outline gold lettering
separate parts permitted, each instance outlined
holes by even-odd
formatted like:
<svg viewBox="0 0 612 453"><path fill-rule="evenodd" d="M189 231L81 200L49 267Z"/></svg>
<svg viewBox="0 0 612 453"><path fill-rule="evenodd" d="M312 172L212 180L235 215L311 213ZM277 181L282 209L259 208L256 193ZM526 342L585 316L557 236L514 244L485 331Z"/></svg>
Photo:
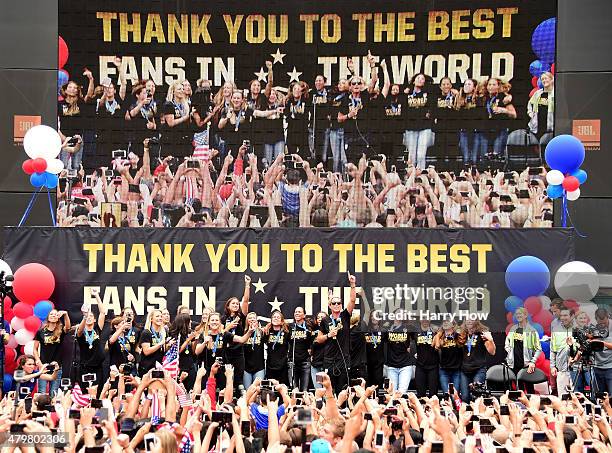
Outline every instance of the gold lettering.
<svg viewBox="0 0 612 453"><path fill-rule="evenodd" d="M450 252L450 257L451 263L449 267L452 273L467 273L470 268L470 247L466 244L456 244L451 247Z"/></svg>
<svg viewBox="0 0 612 453"><path fill-rule="evenodd" d="M322 249L320 245L316 244L307 244L303 247L302 254L302 267L305 272L320 272L322 269Z"/></svg>
<svg viewBox="0 0 612 453"><path fill-rule="evenodd" d="M120 35L120 42L129 42L128 34L132 32L133 38L133 42L141 42L141 34L140 13L131 13L132 21L131 25L128 21L128 13L119 13Z"/></svg>
<svg viewBox="0 0 612 453"><path fill-rule="evenodd" d="M479 39L487 39L492 37L494 32L494 23L492 19L494 18L494 11L491 9L477 9L473 15L473 26L478 28L472 29L472 34L474 38Z"/></svg>
<svg viewBox="0 0 612 453"><path fill-rule="evenodd" d="M202 38L203 43L208 44L212 43L211 37L208 31L208 23L212 15L203 15L200 20L197 14L191 14L191 41L193 44L197 44L200 42L200 38Z"/></svg>
<svg viewBox="0 0 612 453"><path fill-rule="evenodd" d="M103 244L83 244L84 251L88 253L88 270L91 274L97 272L97 253L103 249Z"/></svg>
<svg viewBox="0 0 612 453"><path fill-rule="evenodd" d="M237 44L238 34L244 15L237 15L234 22L231 16L226 14L223 16L229 35L229 44Z"/></svg>
<svg viewBox="0 0 612 453"><path fill-rule="evenodd" d="M428 21L428 41L442 41L448 38L449 34L448 26L449 18L449 14L444 11L430 11Z"/></svg>
<svg viewBox="0 0 612 453"><path fill-rule="evenodd" d="M253 272L267 272L270 267L270 244L261 244L262 253L261 260L261 264L258 263L259 249L259 244L251 244L250 249L251 259L250 270Z"/></svg>
<svg viewBox="0 0 612 453"><path fill-rule="evenodd" d="M148 268L147 257L144 244L132 244L130 251L130 257L128 263L127 272L134 272L138 267L141 272L148 272Z"/></svg>
<svg viewBox="0 0 612 453"><path fill-rule="evenodd" d="M412 21L415 17L415 12L404 12L398 13L397 42L404 42L415 41L415 35L410 32L414 30L414 24Z"/></svg>
<svg viewBox="0 0 612 453"><path fill-rule="evenodd" d="M97 12L96 15L97 19L102 19L103 35L103 40L106 42L110 42L112 39L112 20L114 20L118 17L116 13L106 12Z"/></svg>
<svg viewBox="0 0 612 453"><path fill-rule="evenodd" d="M321 40L325 43L337 43L341 38L341 18L336 14L326 14L321 17L321 21L320 25L321 29ZM331 23L332 34L329 33L330 24Z"/></svg>
<svg viewBox="0 0 612 453"><path fill-rule="evenodd" d="M159 244L155 243L151 245L151 272L158 272L160 268L164 272L170 272L172 267L172 244L164 244L164 248L163 253Z"/></svg>
<svg viewBox="0 0 612 453"><path fill-rule="evenodd" d="M386 13L386 23L383 23L383 13L374 13L374 42L382 42L382 33L386 34L386 42L394 42L395 28L395 13Z"/></svg>
<svg viewBox="0 0 612 453"><path fill-rule="evenodd" d="M207 253L210 258L211 262L211 268L212 272L219 272L220 268L220 262L224 251L227 244L219 244L217 247L213 244L205 244L205 248Z"/></svg>
<svg viewBox="0 0 612 453"><path fill-rule="evenodd" d="M276 15L268 15L268 39L273 43L285 43L288 39L288 15L280 15L280 32L278 35L277 32Z"/></svg>
<svg viewBox="0 0 612 453"><path fill-rule="evenodd" d="M512 32L511 28L512 22L512 15L518 14L518 7L511 7L507 8L497 8L497 14L501 14L503 16L502 27L502 37L506 38L511 37Z"/></svg>
<svg viewBox="0 0 612 453"><path fill-rule="evenodd" d="M113 244L104 244L104 256L105 272L113 272L113 263L117 264L116 272L125 272L125 260L126 248L125 244L117 244L117 252L115 255L113 252Z"/></svg>
<svg viewBox="0 0 612 453"><path fill-rule="evenodd" d="M168 43L176 43L175 39L177 36L181 43L188 43L189 38L188 29L188 24L189 16L186 14L180 14L180 25L175 14L168 14Z"/></svg>
<svg viewBox="0 0 612 453"><path fill-rule="evenodd" d="M165 43L165 37L162 24L161 19L159 14L148 14L144 37L143 42L147 43L151 42L152 38L156 39L158 43Z"/></svg>
<svg viewBox="0 0 612 453"><path fill-rule="evenodd" d="M319 20L319 15L315 14L299 14L300 21L305 22L304 27L304 43L313 43L313 22Z"/></svg>
<svg viewBox="0 0 612 453"><path fill-rule="evenodd" d="M190 254L195 244L174 244L174 272L182 272L182 268L184 267L186 272L195 272L190 258Z"/></svg>
<svg viewBox="0 0 612 453"><path fill-rule="evenodd" d="M423 244L407 244L407 257L408 261L407 272L427 272L427 246Z"/></svg>
<svg viewBox="0 0 612 453"><path fill-rule="evenodd" d="M333 249L339 253L339 267L338 272L343 273L348 271L348 254L353 248L352 244L334 244Z"/></svg>
<svg viewBox="0 0 612 453"><path fill-rule="evenodd" d="M266 27L265 18L261 15L248 15L246 21L246 38L247 42L254 44L264 42L266 35ZM257 25L257 36L255 33L255 22Z"/></svg>
<svg viewBox="0 0 612 453"><path fill-rule="evenodd" d="M469 27L470 23L469 20L462 19L463 16L469 16L470 12L469 10L456 10L452 12L452 40L468 40L470 35L468 31L462 31L461 28L464 27Z"/></svg>
<svg viewBox="0 0 612 453"><path fill-rule="evenodd" d="M445 259L445 255L441 252L445 252L447 249L447 244L430 244L430 272L445 273L447 270L446 266L441 265Z"/></svg>
<svg viewBox="0 0 612 453"><path fill-rule="evenodd" d="M372 13L357 13L352 15L352 19L355 21L358 21L358 42L362 43L367 41L367 21L372 19Z"/></svg>
<svg viewBox="0 0 612 453"><path fill-rule="evenodd" d="M477 253L478 273L487 273L487 258L486 254L492 251L492 244L472 244L472 250Z"/></svg>
<svg viewBox="0 0 612 453"><path fill-rule="evenodd" d="M281 251L284 251L286 254L286 272L295 272L295 252L300 250L300 244L281 244Z"/></svg>

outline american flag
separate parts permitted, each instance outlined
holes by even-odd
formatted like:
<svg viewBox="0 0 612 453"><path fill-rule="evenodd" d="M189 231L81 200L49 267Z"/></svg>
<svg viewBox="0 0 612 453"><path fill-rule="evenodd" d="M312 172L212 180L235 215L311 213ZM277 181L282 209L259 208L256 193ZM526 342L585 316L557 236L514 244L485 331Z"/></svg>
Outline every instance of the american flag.
<svg viewBox="0 0 612 453"><path fill-rule="evenodd" d="M211 152L209 146L210 145L205 144L203 145L197 145L194 150L193 157L195 159L197 159L203 161L209 161L211 156Z"/></svg>
<svg viewBox="0 0 612 453"><path fill-rule="evenodd" d="M71 394L71 398L74 404L80 407L84 407L89 405L91 399L90 395L83 394L79 384L76 382L73 389Z"/></svg>
<svg viewBox="0 0 612 453"><path fill-rule="evenodd" d="M166 353L164 356L162 365L164 370L168 372L172 378L172 379L176 380L179 372L179 353L180 335L177 340Z"/></svg>
<svg viewBox="0 0 612 453"><path fill-rule="evenodd" d="M181 407L189 407L193 405L193 404L192 400L190 396L186 391L185 387L181 384L175 382L175 387L176 393L179 403Z"/></svg>
<svg viewBox="0 0 612 453"><path fill-rule="evenodd" d="M184 186L185 200L185 204L190 205L196 197L196 182L190 177L189 177L185 179Z"/></svg>

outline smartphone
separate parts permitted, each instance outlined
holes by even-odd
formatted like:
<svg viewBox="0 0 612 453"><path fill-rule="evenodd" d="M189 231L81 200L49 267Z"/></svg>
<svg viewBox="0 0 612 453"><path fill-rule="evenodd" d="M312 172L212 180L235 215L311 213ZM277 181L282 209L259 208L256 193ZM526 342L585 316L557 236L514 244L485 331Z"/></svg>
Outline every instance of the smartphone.
<svg viewBox="0 0 612 453"><path fill-rule="evenodd" d="M384 378L383 381L383 388L389 388L390 383L390 379L388 378Z"/></svg>
<svg viewBox="0 0 612 453"><path fill-rule="evenodd" d="M189 160L186 162L186 166L187 168L198 169L200 168L200 162L197 160Z"/></svg>
<svg viewBox="0 0 612 453"><path fill-rule="evenodd" d="M574 424L576 423L576 419L575 415L566 415L565 418L565 423L568 424Z"/></svg>
<svg viewBox="0 0 612 453"><path fill-rule="evenodd" d="M67 178L71 178L72 179L77 178L77 171L76 169L72 169L67 171Z"/></svg>
<svg viewBox="0 0 612 453"><path fill-rule="evenodd" d="M323 383L324 373L317 373L316 376L316 383L322 384Z"/></svg>
<svg viewBox="0 0 612 453"><path fill-rule="evenodd" d="M396 213L395 209L391 208L388 208L386 212L387 216L393 215L394 217L396 214Z"/></svg>
<svg viewBox="0 0 612 453"><path fill-rule="evenodd" d="M21 387L20 388L19 393L21 398L26 397L29 395L30 395L31 390L29 387L25 386Z"/></svg>
<svg viewBox="0 0 612 453"><path fill-rule="evenodd" d="M452 382L448 384L448 392L451 396L452 395L455 393L455 389L454 382L453 384Z"/></svg>
<svg viewBox="0 0 612 453"><path fill-rule="evenodd" d="M70 387L71 383L71 382L70 378L62 378L61 381L61 387Z"/></svg>
<svg viewBox="0 0 612 453"><path fill-rule="evenodd" d="M162 370L151 370L151 378L156 379L164 379L164 371Z"/></svg>
<svg viewBox="0 0 612 453"><path fill-rule="evenodd" d="M505 416L503 415L508 416L510 415L509 406L507 405L501 405L500 408L500 415Z"/></svg>
<svg viewBox="0 0 612 453"><path fill-rule="evenodd" d="M131 193L136 193L140 194L140 189L138 184L129 184L128 187L129 187L128 192Z"/></svg>
<svg viewBox="0 0 612 453"><path fill-rule="evenodd" d="M595 406L594 407L594 415L601 416L602 414L602 410L601 406L597 405Z"/></svg>
<svg viewBox="0 0 612 453"><path fill-rule="evenodd" d="M542 170L543 170L542 167L533 167L535 168L530 168L528 172L529 175L533 175L532 176L541 174Z"/></svg>
<svg viewBox="0 0 612 453"><path fill-rule="evenodd" d="M147 433L144 437L144 441L145 451L147 452L151 452L154 450L157 440L156 435L153 433Z"/></svg>
<svg viewBox="0 0 612 453"><path fill-rule="evenodd" d="M74 197L73 199L73 203L80 205L84 205L87 203L87 199L86 198L78 197Z"/></svg>
<svg viewBox="0 0 612 453"><path fill-rule="evenodd" d="M375 442L374 446L378 448L380 448L383 446L384 442L384 433L381 431L377 431L375 435Z"/></svg>
<svg viewBox="0 0 612 453"><path fill-rule="evenodd" d="M358 378L356 379L351 379L350 382L350 387L359 386L361 385L362 381L362 380Z"/></svg>
<svg viewBox="0 0 612 453"><path fill-rule="evenodd" d="M87 383L90 382L94 382L96 379L96 373L87 373L89 374L84 374L82 377L82 381Z"/></svg>
<svg viewBox="0 0 612 453"><path fill-rule="evenodd" d="M98 409L103 407L103 405L102 400L98 399L92 399L91 402L91 407L94 408Z"/></svg>
<svg viewBox="0 0 612 453"><path fill-rule="evenodd" d="M364 413L364 420L371 421L373 420L372 415L372 414L368 412L369 413Z"/></svg>
<svg viewBox="0 0 612 453"><path fill-rule="evenodd" d="M585 411L586 415L591 415L592 413L592 405L590 404L586 404L585 407Z"/></svg>
<svg viewBox="0 0 612 453"><path fill-rule="evenodd" d="M431 453L443 453L444 450L443 446L443 442L437 441L431 443Z"/></svg>
<svg viewBox="0 0 612 453"><path fill-rule="evenodd" d="M534 431L532 432L533 436L533 442L536 443L547 442L548 438L546 432L542 431Z"/></svg>
<svg viewBox="0 0 612 453"><path fill-rule="evenodd" d="M244 437L250 437L251 433L251 428L250 421L248 420L244 420L242 421L241 422L241 435Z"/></svg>
<svg viewBox="0 0 612 453"><path fill-rule="evenodd" d="M20 433L24 432L25 424L17 423L15 423L10 426L10 433Z"/></svg>
<svg viewBox="0 0 612 453"><path fill-rule="evenodd" d="M112 151L112 156L113 160L118 159L125 159L127 154L125 150L114 150L116 151Z"/></svg>
<svg viewBox="0 0 612 453"><path fill-rule="evenodd" d="M481 423L480 428L480 433L483 434L490 434L495 430L495 426L491 425L482 425Z"/></svg>
<svg viewBox="0 0 612 453"><path fill-rule="evenodd" d="M308 425L312 424L313 419L312 418L312 413L310 409L306 409L302 408L298 410L296 416L296 420L298 424L303 425Z"/></svg>
<svg viewBox="0 0 612 453"><path fill-rule="evenodd" d="M76 419L76 420L80 419L80 411L76 409L70 409L69 414L69 418L72 419Z"/></svg>
<svg viewBox="0 0 612 453"><path fill-rule="evenodd" d="M398 412L397 407L389 407L384 410L383 415L397 415Z"/></svg>
<svg viewBox="0 0 612 453"><path fill-rule="evenodd" d="M115 176L114 170L110 169L106 169L104 173L104 176L108 178L111 178Z"/></svg>
<svg viewBox="0 0 612 453"><path fill-rule="evenodd" d="M563 395L562 393L561 400L563 401L567 401L571 400L571 394L569 393L564 393Z"/></svg>

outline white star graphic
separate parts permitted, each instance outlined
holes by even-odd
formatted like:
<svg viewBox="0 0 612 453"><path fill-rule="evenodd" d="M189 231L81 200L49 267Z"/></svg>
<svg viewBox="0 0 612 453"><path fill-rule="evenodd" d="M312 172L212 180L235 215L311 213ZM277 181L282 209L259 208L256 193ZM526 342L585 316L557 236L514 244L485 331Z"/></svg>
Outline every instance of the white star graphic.
<svg viewBox="0 0 612 453"><path fill-rule="evenodd" d="M258 280L258 282L254 282L253 285L255 288L255 293L260 292L265 293L265 286L269 283L263 283L260 277Z"/></svg>
<svg viewBox="0 0 612 453"><path fill-rule="evenodd" d="M287 73L290 77L290 83L294 81L299 81L299 77L303 74L302 73L297 71L295 66L294 66L292 71Z"/></svg>
<svg viewBox="0 0 612 453"><path fill-rule="evenodd" d="M273 64L279 63L284 64L283 59L286 55L281 53L279 48L278 47L276 53L272 54L270 54L273 58Z"/></svg>
<svg viewBox="0 0 612 453"><path fill-rule="evenodd" d="M285 303L281 301L279 301L277 296L275 296L274 301L270 301L268 302L271 306L272 307L271 311L278 310L280 311L281 309L281 305Z"/></svg>
<svg viewBox="0 0 612 453"><path fill-rule="evenodd" d="M260 67L260 71L258 72L254 72L254 74L257 78L258 81L266 82L267 80L267 74L264 70L263 67Z"/></svg>

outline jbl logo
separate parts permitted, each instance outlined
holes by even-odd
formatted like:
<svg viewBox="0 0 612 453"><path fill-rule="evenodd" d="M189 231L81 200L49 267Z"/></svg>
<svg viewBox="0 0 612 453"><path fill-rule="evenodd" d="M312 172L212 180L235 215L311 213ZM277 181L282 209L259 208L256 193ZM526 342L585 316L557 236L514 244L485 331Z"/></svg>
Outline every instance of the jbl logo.
<svg viewBox="0 0 612 453"><path fill-rule="evenodd" d="M23 143L23 139L26 133L29 129L33 127L41 124L41 116L14 115L14 143L19 144Z"/></svg>
<svg viewBox="0 0 612 453"><path fill-rule="evenodd" d="M600 150L600 140L601 122L598 118L594 120L573 120L572 134L582 142L586 150Z"/></svg>

